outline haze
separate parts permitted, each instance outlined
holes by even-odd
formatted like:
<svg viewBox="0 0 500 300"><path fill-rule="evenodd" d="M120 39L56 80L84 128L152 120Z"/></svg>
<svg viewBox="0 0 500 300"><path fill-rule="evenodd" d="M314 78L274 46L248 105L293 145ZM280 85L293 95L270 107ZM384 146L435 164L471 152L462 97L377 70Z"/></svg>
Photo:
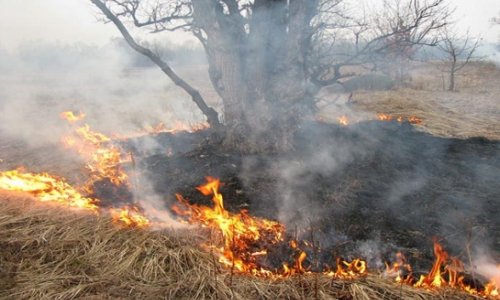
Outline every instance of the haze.
<svg viewBox="0 0 500 300"><path fill-rule="evenodd" d="M98 14L89 1L85 0L26 0L20 1L0 0L1 7L0 14L0 47L12 50L24 42L35 40L66 43L81 42L100 45L119 35L114 27L110 24L104 24L98 21ZM479 0L475 1L463 0L454 0L449 3L457 7L455 17L458 21L458 26L465 31L469 28L472 34L482 36L486 42L497 42L500 37L500 26L495 26L489 21L500 13L500 0Z"/></svg>

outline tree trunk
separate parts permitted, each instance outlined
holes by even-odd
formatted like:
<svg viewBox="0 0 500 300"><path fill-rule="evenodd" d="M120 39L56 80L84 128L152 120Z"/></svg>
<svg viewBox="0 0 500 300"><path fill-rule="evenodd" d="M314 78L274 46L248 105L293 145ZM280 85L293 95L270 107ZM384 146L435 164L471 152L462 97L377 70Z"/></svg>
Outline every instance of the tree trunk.
<svg viewBox="0 0 500 300"><path fill-rule="evenodd" d="M453 69L450 73L450 78L448 91L454 91L455 89L455 72Z"/></svg>
<svg viewBox="0 0 500 300"><path fill-rule="evenodd" d="M245 25L240 15L229 13L215 1L193 0L194 18L195 24L205 32L210 76L213 85L224 104L224 122L227 128L226 146L247 152L278 151L286 150L292 147L294 134L304 117L308 115L307 108L311 100L307 95L307 87L305 61L310 41L310 22L315 12L316 0L305 1L297 0L256 0L253 6L252 15L249 24Z"/></svg>

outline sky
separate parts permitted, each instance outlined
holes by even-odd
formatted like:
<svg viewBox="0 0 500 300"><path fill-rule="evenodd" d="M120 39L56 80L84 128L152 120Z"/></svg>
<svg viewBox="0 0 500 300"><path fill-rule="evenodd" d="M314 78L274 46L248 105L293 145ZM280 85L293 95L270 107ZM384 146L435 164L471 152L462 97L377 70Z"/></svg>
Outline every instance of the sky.
<svg viewBox="0 0 500 300"><path fill-rule="evenodd" d="M0 0L0 46L14 51L21 43L32 41L42 41L67 43L80 42L88 44L103 44L113 37L119 37L119 34L112 24L104 24L98 21L98 15L96 10L88 0ZM500 0L449 0L450 5L458 7L454 16L458 21L457 26L465 32L469 27L471 33L475 35L480 34L486 42L496 42L500 40L500 26L493 26L489 20L500 14Z"/></svg>

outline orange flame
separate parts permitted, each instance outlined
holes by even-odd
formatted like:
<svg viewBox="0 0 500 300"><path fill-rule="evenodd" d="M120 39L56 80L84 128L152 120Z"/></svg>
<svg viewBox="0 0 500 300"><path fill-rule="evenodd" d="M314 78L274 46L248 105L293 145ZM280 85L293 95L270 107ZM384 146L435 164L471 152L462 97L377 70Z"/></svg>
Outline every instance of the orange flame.
<svg viewBox="0 0 500 300"><path fill-rule="evenodd" d="M386 265L386 275L390 277L394 277L397 283L404 283L411 284L412 280L413 280L412 275L412 268L410 264L406 263L406 259L402 253L398 252L396 255L396 261L391 268L387 262ZM403 274L407 273L408 275Z"/></svg>
<svg viewBox="0 0 500 300"><path fill-rule="evenodd" d="M344 115L340 117L339 116L338 121L341 125L346 126L349 124L349 120L348 120L347 116Z"/></svg>
<svg viewBox="0 0 500 300"><path fill-rule="evenodd" d="M80 113L76 114L71 111L65 111L67 112L62 112L60 115L60 117L66 120L71 123L74 123L78 121L82 120L86 117L85 113Z"/></svg>
<svg viewBox="0 0 500 300"><path fill-rule="evenodd" d="M450 257L438 242L434 242L434 248L435 260L431 269L426 275L421 275L418 281L413 284L412 270L411 266L405 262L405 258L402 254L398 253L396 261L391 268L386 262L386 274L392 277L396 274L395 279L396 282L409 285L417 288L434 289L446 287L459 289L470 294L485 297L498 297L498 291L497 282L494 277L484 287L481 291L464 283L464 276L460 275L464 270L463 263L458 259L454 257ZM408 275L404 276L401 272L402 269L406 269Z"/></svg>
<svg viewBox="0 0 500 300"><path fill-rule="evenodd" d="M113 221L117 223L122 223L127 226L132 227L146 227L150 226L151 221L143 215L138 208L134 206L132 207L125 206L125 207L117 209L110 209L110 213Z"/></svg>
<svg viewBox="0 0 500 300"><path fill-rule="evenodd" d="M326 275L334 278L341 279L351 279L366 275L368 274L366 261L361 259L355 259L350 262L345 261L337 257L336 262L336 271L325 272Z"/></svg>
<svg viewBox="0 0 500 300"><path fill-rule="evenodd" d="M421 124L423 123L422 119L419 118L415 116L409 116L407 117L399 116L396 118L388 114L382 113L378 113L377 115L377 119L380 121L385 121L390 122L394 120L395 120L400 123L404 122L405 121L409 122L411 124Z"/></svg>
<svg viewBox="0 0 500 300"><path fill-rule="evenodd" d="M147 133L152 134L166 133L170 133L174 134L180 132L193 132L203 130L208 128L211 126L207 122L195 124L191 124L185 123L178 121L173 121L172 127L168 128L163 122L158 123L157 125L153 126L146 127L144 131Z"/></svg>
<svg viewBox="0 0 500 300"><path fill-rule="evenodd" d="M32 173L26 173L19 170L10 170L12 171L0 172L0 189L14 191L28 192L43 202L55 202L72 207L88 209L93 210L97 210L97 205L98 201L95 199L84 197L75 189L61 178L56 177L45 173L38 174Z"/></svg>
<svg viewBox="0 0 500 300"><path fill-rule="evenodd" d="M91 130L89 125L86 124L81 127L76 128L74 134L63 138L63 143L67 146L76 150L88 160L87 167L91 174L91 177L86 185L87 191L91 191L93 183L99 180L108 179L117 186L128 183L128 176L121 167L121 163L127 160L122 159L122 154L119 148L111 144L111 139L104 134Z"/></svg>
<svg viewBox="0 0 500 300"><path fill-rule="evenodd" d="M220 262L241 272L259 273L266 271L256 265L256 257L266 255L267 253L266 249L255 249L258 245L258 241L265 241L269 244L275 244L283 239L285 228L282 224L276 222L249 216L247 211L243 210L236 214L231 213L224 209L223 198L219 192L220 180L211 177L207 177L207 183L196 188L204 195L212 195L213 208L195 205L191 205L179 194L176 195L179 201L179 205L174 205L173 209L178 215L187 217L189 222L193 224L199 223L205 227L215 228L221 231L224 241L224 246L220 251ZM254 255L254 253L259 253L259 255Z"/></svg>

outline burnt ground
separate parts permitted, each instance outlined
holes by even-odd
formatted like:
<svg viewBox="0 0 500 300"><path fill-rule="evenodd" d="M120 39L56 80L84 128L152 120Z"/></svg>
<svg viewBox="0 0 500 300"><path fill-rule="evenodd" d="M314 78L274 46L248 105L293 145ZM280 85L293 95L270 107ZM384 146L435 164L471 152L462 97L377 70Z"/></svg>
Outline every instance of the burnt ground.
<svg viewBox="0 0 500 300"><path fill-rule="evenodd" d="M177 135L161 134L153 138L161 145L153 155L145 155L137 150L144 141L140 138L126 142L124 146L135 153L137 160L135 168L139 167L153 186L155 192L163 196L169 205L175 201L173 195L178 192L194 203L211 205L210 198L201 195L194 187L204 183L204 176L218 177L226 184L221 188L227 210L237 211L245 207L254 215L274 219L280 217L293 234L308 238L312 231L298 231L298 228L313 228L313 237L323 248L323 256L352 256L361 255L368 258L370 263L377 264L400 250L419 262L415 267L428 269L432 258L432 238L438 238L449 252L466 260L465 247L486 249L498 259L500 248L500 142L482 138L460 139L436 137L416 130L408 123L370 121L344 127L332 124L313 123L305 125L297 135L295 150L285 154L245 155L224 151L220 145L210 142L211 131ZM166 148L172 154L166 155Z"/></svg>
<svg viewBox="0 0 500 300"><path fill-rule="evenodd" d="M134 153L135 163L127 167L131 173L140 171L144 176L133 183L138 194L150 194L152 189L169 208L175 201L174 193L179 193L194 203L211 205L210 197L203 196L194 188L205 182L204 176L219 177L224 184L221 189L227 210L236 211L247 208L252 215L283 221L293 236L315 241L322 249L322 260L331 264L333 256L355 257L360 256L368 259L371 266L379 268L383 260L392 260L396 251L403 251L412 262L416 271L429 269L433 258L432 249L433 238L438 238L450 253L468 262L466 250L468 244L472 250L487 250L495 261L500 261L500 153L500 142L481 138L461 139L437 137L417 130L407 123L367 121L345 127L333 124L311 123L304 125L296 136L295 150L287 153L259 155L244 155L227 151L213 140L214 133L209 130L192 133L164 134L136 138L120 142L124 150ZM66 177L73 183L84 182L84 164L69 151L55 147L39 148L2 139L2 169L11 169L23 164L33 171L48 171ZM96 196L105 204L119 200L131 202L132 194L126 188L110 189L110 184L101 181L96 187ZM268 255L282 257L285 246ZM313 250L302 245L311 258Z"/></svg>

